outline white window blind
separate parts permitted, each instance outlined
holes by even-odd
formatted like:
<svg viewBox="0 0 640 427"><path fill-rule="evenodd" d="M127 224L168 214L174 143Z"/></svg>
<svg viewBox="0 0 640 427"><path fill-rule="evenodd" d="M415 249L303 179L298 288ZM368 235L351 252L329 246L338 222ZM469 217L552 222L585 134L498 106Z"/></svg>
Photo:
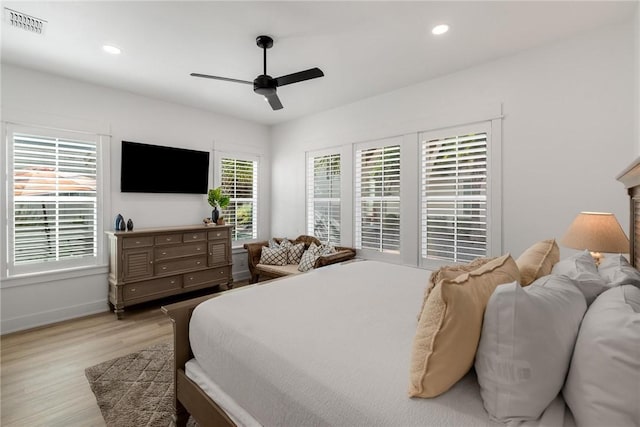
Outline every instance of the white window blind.
<svg viewBox="0 0 640 427"><path fill-rule="evenodd" d="M359 249L368 249L383 252L400 253L400 144L356 150L355 191L356 247Z"/></svg>
<svg viewBox="0 0 640 427"><path fill-rule="evenodd" d="M258 172L258 161L239 159L228 157L221 157L221 185L223 193L230 197L230 203L227 208L223 209L221 214L227 224L233 225L232 237L233 241L257 239L257 232Z"/></svg>
<svg viewBox="0 0 640 427"><path fill-rule="evenodd" d="M12 197L10 229L12 243L10 264L15 267L38 263L47 263L90 258L94 260L98 253L97 224L97 141L68 139L13 132L10 142L12 146Z"/></svg>
<svg viewBox="0 0 640 427"><path fill-rule="evenodd" d="M421 255L422 259L466 262L487 254L487 133L474 133L433 139L421 135L422 147L421 232Z"/></svg>
<svg viewBox="0 0 640 427"><path fill-rule="evenodd" d="M321 241L336 245L340 244L340 219L341 211L340 207L341 201L340 197L341 173L340 168L341 157L339 153L314 157L309 155L307 169L307 233L316 237Z"/></svg>

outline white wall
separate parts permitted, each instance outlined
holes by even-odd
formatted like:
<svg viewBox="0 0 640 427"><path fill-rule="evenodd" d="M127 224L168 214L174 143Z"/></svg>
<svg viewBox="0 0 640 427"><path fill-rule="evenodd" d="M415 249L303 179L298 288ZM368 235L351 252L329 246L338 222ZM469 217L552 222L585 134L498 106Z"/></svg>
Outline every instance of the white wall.
<svg viewBox="0 0 640 427"><path fill-rule="evenodd" d="M634 157L637 145L634 139L638 118L634 113L634 54L634 24L630 21L624 25L608 27L552 45L524 52L476 67L274 127L272 131L272 188L272 231L274 235L294 236L305 231L304 159L306 150L315 149L454 125L494 116L503 105L503 250L517 255L537 240L552 237L560 238L578 212L587 210L614 212L622 225L628 224L628 203L625 191L615 177ZM406 224L418 233L417 212L413 212L413 221ZM301 180L291 180L290 176L299 176ZM419 180L416 169L413 178Z"/></svg>
<svg viewBox="0 0 640 427"><path fill-rule="evenodd" d="M212 152L210 166L213 171L213 149L256 154L261 158L260 178L261 201L259 222L260 238L266 238L270 233L269 207L270 177L269 130L266 126L108 88L63 78L10 65L2 64L2 119L33 124L71 128L94 129L111 134L109 179L111 191L104 228L111 229L114 217L119 213L134 221L135 228L197 224L212 212L205 195L119 193L121 140L180 147ZM1 312L0 317L2 333L87 314L107 309L107 277L105 267L91 272L91 276L73 277L48 275L31 279L8 279L3 276L0 286ZM247 276L245 254L234 250L234 277L239 280ZM6 243L3 219L3 252Z"/></svg>

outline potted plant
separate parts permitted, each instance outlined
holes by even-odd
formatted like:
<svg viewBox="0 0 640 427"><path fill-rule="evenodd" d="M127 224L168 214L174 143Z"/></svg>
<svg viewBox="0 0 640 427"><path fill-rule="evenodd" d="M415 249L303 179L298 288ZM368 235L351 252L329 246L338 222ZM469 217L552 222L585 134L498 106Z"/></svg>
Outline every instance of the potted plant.
<svg viewBox="0 0 640 427"><path fill-rule="evenodd" d="M212 214L211 218L212 222L217 223L220 218L220 213L218 208L223 209L229 205L230 201L230 197L222 194L222 189L223 188L219 187L214 189L210 189L208 192L208 202L213 208Z"/></svg>

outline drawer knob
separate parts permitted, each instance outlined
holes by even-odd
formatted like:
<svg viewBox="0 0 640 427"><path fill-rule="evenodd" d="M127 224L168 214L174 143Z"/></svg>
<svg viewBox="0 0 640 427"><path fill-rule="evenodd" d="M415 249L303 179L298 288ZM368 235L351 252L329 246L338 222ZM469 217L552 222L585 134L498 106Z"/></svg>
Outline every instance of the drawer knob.
<svg viewBox="0 0 640 427"><path fill-rule="evenodd" d="M139 241L134 242L137 244L138 244L142 243Z"/></svg>
<svg viewBox="0 0 640 427"><path fill-rule="evenodd" d="M131 292L135 292L136 290L136 288L131 288L130 290Z"/></svg>
<svg viewBox="0 0 640 427"><path fill-rule="evenodd" d="M193 236L193 239L197 239L197 235L195 233Z"/></svg>
<svg viewBox="0 0 640 427"><path fill-rule="evenodd" d="M197 261L196 264L199 265L201 264L201 261Z"/></svg>
<svg viewBox="0 0 640 427"><path fill-rule="evenodd" d="M197 247L196 249L197 251L201 251L201 247Z"/></svg>
<svg viewBox="0 0 640 427"><path fill-rule="evenodd" d="M170 282L171 284L175 284L175 280L171 280Z"/></svg>
<svg viewBox="0 0 640 427"><path fill-rule="evenodd" d="M171 241L172 240L169 236L168 238L167 236L166 241Z"/></svg>
<svg viewBox="0 0 640 427"><path fill-rule="evenodd" d="M222 234L220 233L218 233L217 232L216 237L218 237Z"/></svg>
<svg viewBox="0 0 640 427"><path fill-rule="evenodd" d="M162 255L166 255L166 252L162 252Z"/></svg>
<svg viewBox="0 0 640 427"><path fill-rule="evenodd" d="M152 260L148 263L153 264L153 261Z"/></svg>
<svg viewBox="0 0 640 427"><path fill-rule="evenodd" d="M209 255L212 256L213 255L210 251Z"/></svg>
<svg viewBox="0 0 640 427"><path fill-rule="evenodd" d="M194 279L192 275L190 278L189 276L189 280L192 281Z"/></svg>
<svg viewBox="0 0 640 427"><path fill-rule="evenodd" d="M164 266L163 265L162 270L166 270L167 268L168 267Z"/></svg>

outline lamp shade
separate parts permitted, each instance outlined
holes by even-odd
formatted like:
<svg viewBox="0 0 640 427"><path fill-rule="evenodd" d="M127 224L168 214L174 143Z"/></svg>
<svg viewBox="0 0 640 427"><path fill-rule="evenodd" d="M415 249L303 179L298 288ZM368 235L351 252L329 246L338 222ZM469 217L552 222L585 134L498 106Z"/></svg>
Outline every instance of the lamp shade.
<svg viewBox="0 0 640 427"><path fill-rule="evenodd" d="M616 253L629 253L629 241L613 213L581 212L574 220L560 241L562 245L571 248L595 252Z"/></svg>

